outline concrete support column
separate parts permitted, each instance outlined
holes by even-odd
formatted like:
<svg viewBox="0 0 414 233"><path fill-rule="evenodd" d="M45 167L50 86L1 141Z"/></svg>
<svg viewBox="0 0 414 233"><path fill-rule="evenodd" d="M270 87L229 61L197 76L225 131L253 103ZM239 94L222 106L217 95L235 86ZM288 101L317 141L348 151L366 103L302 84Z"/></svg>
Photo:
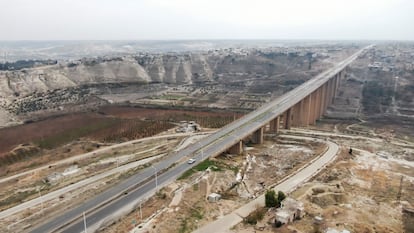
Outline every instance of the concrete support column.
<svg viewBox="0 0 414 233"><path fill-rule="evenodd" d="M335 96L339 96L339 88L341 84L342 80L342 79L345 75L345 70L343 70L337 74L337 77L336 90Z"/></svg>
<svg viewBox="0 0 414 233"><path fill-rule="evenodd" d="M339 87L341 83L344 71L341 71L338 75L338 85L337 83L338 93L339 91Z"/></svg>
<svg viewBox="0 0 414 233"><path fill-rule="evenodd" d="M310 123L310 119L311 103L311 95L306 96L302 102L303 102L303 108L302 113L303 111L302 118L303 126L307 127Z"/></svg>
<svg viewBox="0 0 414 233"><path fill-rule="evenodd" d="M332 87L333 79L329 79L329 81L327 83L326 88L327 92L325 104L325 113L328 107L332 102Z"/></svg>
<svg viewBox="0 0 414 233"><path fill-rule="evenodd" d="M229 153L232 154L236 154L238 155L242 153L243 151L243 143L244 142L240 141L237 143L231 147L230 146Z"/></svg>
<svg viewBox="0 0 414 233"><path fill-rule="evenodd" d="M310 102L310 119L309 124L314 125L317 117L316 116L316 109L317 103L316 105L317 99L317 91L315 91L311 93L310 96L311 101Z"/></svg>
<svg viewBox="0 0 414 233"><path fill-rule="evenodd" d="M305 111L304 107L305 109L305 102L303 98L298 104L299 106L299 114L300 112L299 119L299 126L302 127L307 126L307 122L304 119Z"/></svg>
<svg viewBox="0 0 414 233"><path fill-rule="evenodd" d="M256 144L262 144L264 139L264 127L262 127L260 128L253 133L252 138L252 142Z"/></svg>
<svg viewBox="0 0 414 233"><path fill-rule="evenodd" d="M328 106L329 106L331 98L330 100L330 84L331 78L325 85L325 92L324 105L324 109L323 114L325 114Z"/></svg>
<svg viewBox="0 0 414 233"><path fill-rule="evenodd" d="M285 127L283 128L288 129L290 129L291 127L292 118L291 120L292 115L292 111L290 107L285 113Z"/></svg>
<svg viewBox="0 0 414 233"><path fill-rule="evenodd" d="M336 95L337 95L338 85L338 76L336 75L335 74L333 88L333 92L332 103L334 103Z"/></svg>
<svg viewBox="0 0 414 233"><path fill-rule="evenodd" d="M280 116L277 117L271 121L270 122L270 131L274 133L278 133L279 132L280 122Z"/></svg>
<svg viewBox="0 0 414 233"><path fill-rule="evenodd" d="M294 105L292 109L293 109L292 116L293 114L292 119L292 126L296 127L301 125L301 114L302 116L301 109L302 111L301 106L301 102L298 102L298 103Z"/></svg>
<svg viewBox="0 0 414 233"><path fill-rule="evenodd" d="M316 119L314 120L318 120L321 116L321 110L322 104L321 106L322 94L322 90L321 92L322 88L320 86L317 90L316 107Z"/></svg>
<svg viewBox="0 0 414 233"><path fill-rule="evenodd" d="M324 86L323 84L320 88L319 86L320 92L320 104L318 118L321 118L325 110L325 101L326 95Z"/></svg>

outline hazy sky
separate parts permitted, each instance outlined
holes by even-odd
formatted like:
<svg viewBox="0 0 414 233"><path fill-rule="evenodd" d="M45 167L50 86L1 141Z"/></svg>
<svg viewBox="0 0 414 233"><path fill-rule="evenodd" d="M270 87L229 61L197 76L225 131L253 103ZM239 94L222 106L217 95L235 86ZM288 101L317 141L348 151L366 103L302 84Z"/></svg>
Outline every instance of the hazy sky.
<svg viewBox="0 0 414 233"><path fill-rule="evenodd" d="M101 40L194 39L379 39L414 40L414 0L408 0L0 0L0 40Z"/></svg>

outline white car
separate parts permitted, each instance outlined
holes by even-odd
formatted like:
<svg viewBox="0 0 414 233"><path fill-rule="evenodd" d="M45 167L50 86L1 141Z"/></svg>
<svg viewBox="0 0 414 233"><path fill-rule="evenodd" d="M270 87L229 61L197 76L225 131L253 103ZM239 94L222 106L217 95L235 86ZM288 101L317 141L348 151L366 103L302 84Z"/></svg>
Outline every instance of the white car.
<svg viewBox="0 0 414 233"><path fill-rule="evenodd" d="M193 164L196 160L192 158L193 159L190 159L186 162L189 164Z"/></svg>

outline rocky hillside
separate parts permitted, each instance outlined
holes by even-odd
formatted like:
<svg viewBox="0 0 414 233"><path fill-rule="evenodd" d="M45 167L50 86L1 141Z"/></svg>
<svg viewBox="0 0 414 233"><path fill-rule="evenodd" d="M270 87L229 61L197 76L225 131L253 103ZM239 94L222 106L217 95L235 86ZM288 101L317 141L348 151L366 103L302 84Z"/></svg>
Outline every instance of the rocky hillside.
<svg viewBox="0 0 414 233"><path fill-rule="evenodd" d="M166 85L180 86L187 85L198 87L208 85L213 86L222 85L225 93L235 91L225 87L234 87L238 92L270 93L278 88L289 89L305 81L317 73L329 67L337 61L341 60L356 48L340 49L333 50L328 47L300 47L294 48L277 47L262 49L222 49L197 52L142 53L117 57L102 57L65 61L56 63L37 61L32 63L28 61L24 62L30 68L17 68L8 63L0 73L0 116L4 120L0 121L2 126L11 121L18 122L29 118L36 112L66 109L69 113L74 106L100 105L104 102L111 102L110 95L135 95L134 99L151 92L155 93ZM128 97L122 96L123 101L128 101ZM21 114L27 114L24 119Z"/></svg>
<svg viewBox="0 0 414 233"><path fill-rule="evenodd" d="M217 79L224 74L244 73L264 75L271 75L289 68L290 64L295 64L295 68L302 66L306 68L308 64L308 59L305 54L288 54L280 52L242 51L227 50L229 51L212 51L204 53L182 53L160 54L144 54L114 58L103 58L85 59L64 63L14 71L1 71L0 76L0 98L26 96L33 93L91 84L114 83L156 83L179 84L189 84L212 81L218 81Z"/></svg>

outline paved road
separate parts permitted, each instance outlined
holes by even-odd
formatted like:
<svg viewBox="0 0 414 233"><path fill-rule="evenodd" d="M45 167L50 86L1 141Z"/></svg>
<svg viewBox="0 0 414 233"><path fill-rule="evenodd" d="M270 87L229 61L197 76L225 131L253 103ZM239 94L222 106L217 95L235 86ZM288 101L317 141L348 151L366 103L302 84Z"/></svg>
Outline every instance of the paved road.
<svg viewBox="0 0 414 233"><path fill-rule="evenodd" d="M369 48L368 46L338 64L334 67L320 74L291 91L268 103L258 109L227 125L215 133L184 149L173 154L166 159L154 165L158 171L170 168L169 170L158 177L158 186L162 187L166 185L190 168L209 156L216 156L223 152L264 125L271 120L280 115L314 91L356 59L359 55ZM83 222L80 218L83 212L88 212L87 222L91 227L90 231L94 230L100 225L114 218L113 213L125 208L143 197L154 192L154 169L150 167L134 175L123 182L104 192L90 200L37 228L32 231L36 233L51 232L76 219L75 223L66 228L65 232L81 232L83 229ZM193 157L197 159L197 162L191 165L185 163L176 165L183 157ZM137 188L133 191L128 191L128 195L123 196L122 193L133 188ZM89 214L90 211L98 207L101 207ZM104 206L102 204L112 202Z"/></svg>
<svg viewBox="0 0 414 233"><path fill-rule="evenodd" d="M335 157L339 149L338 145L330 141L308 138L310 137L290 136L283 136L286 137L299 139L306 140L313 140L322 142L328 144L328 149L325 153L310 164L274 187L275 192L280 191L287 193L292 191L301 184L309 179L318 172ZM209 233L213 232L217 233L226 232L234 226L243 221L243 217L247 217L250 213L257 209L257 206L264 207L265 202L264 194L254 200L250 202L229 214L194 231L196 233Z"/></svg>
<svg viewBox="0 0 414 233"><path fill-rule="evenodd" d="M13 207L0 212L0 219L5 218L16 213L23 211L46 202L57 198L60 196L72 191L83 187L96 182L105 178L109 176L130 170L139 166L150 162L155 159L159 158L163 155L158 155L153 157L152 157L130 163L123 165L102 173L98 174L75 183L59 189L43 195L42 196L25 202Z"/></svg>

